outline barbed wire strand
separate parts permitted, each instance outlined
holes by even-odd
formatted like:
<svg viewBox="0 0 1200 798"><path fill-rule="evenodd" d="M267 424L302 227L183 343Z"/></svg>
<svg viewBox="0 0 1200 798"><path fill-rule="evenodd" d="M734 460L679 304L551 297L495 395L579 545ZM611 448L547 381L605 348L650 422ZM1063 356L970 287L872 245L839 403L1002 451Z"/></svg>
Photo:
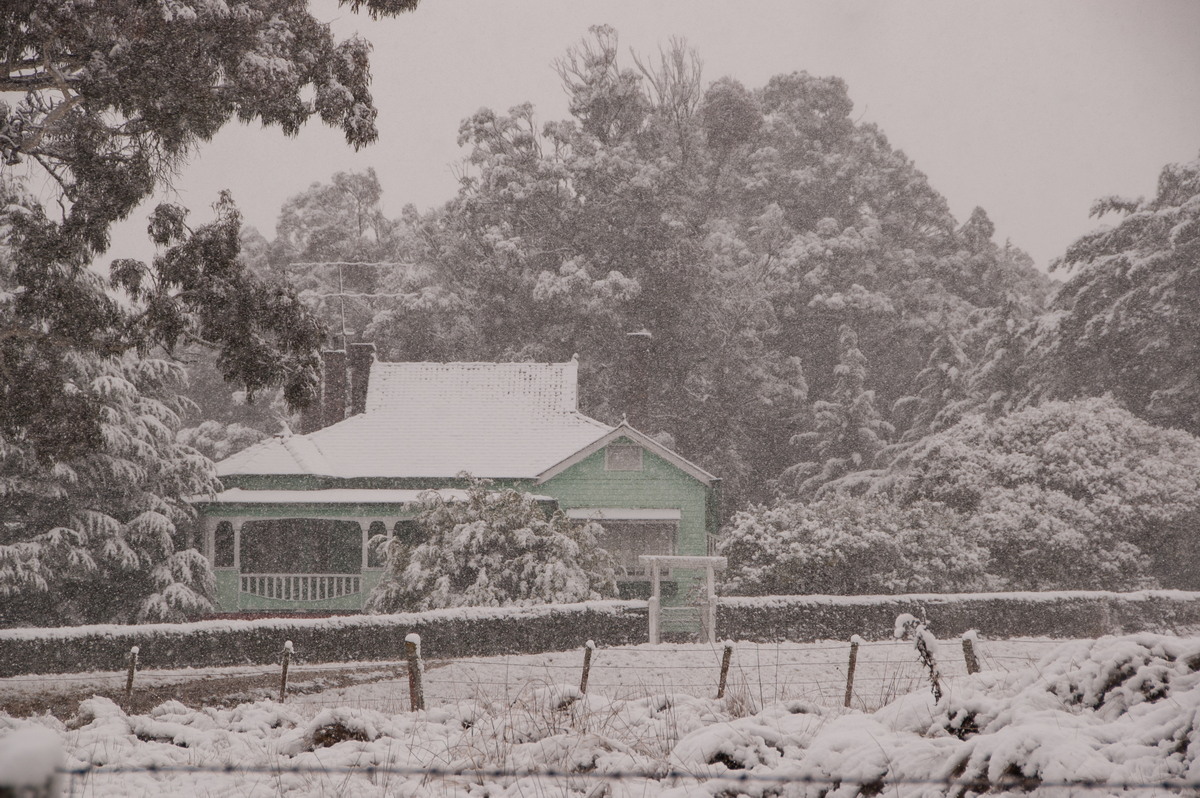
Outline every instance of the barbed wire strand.
<svg viewBox="0 0 1200 798"><path fill-rule="evenodd" d="M1035 777L1006 776L994 781L978 776L916 777L882 774L874 778L833 774L767 773L729 771L702 773L687 770L583 772L548 768L537 770L530 769L417 767L392 765L354 765L332 766L293 764L260 764L244 765L228 763L220 765L162 765L88 765L55 769L57 773L74 777L102 775L153 774L311 774L359 774L371 777L378 774L419 777L491 779L516 779L533 777L578 779L583 778L611 781L644 780L660 781L679 780L753 782L834 786L848 784L887 786L932 786L1021 790L1030 791L1040 788L1059 789L1069 788L1122 790L1145 789L1183 790L1200 789L1200 780L1170 778L1143 781L1090 779L1066 780L1046 780Z"/></svg>

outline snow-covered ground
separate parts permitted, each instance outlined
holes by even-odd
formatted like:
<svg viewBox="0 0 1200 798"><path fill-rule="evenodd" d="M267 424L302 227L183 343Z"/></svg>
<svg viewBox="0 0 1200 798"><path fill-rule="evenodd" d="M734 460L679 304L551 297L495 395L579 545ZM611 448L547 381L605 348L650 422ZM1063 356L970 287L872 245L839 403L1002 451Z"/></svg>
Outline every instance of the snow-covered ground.
<svg viewBox="0 0 1200 798"><path fill-rule="evenodd" d="M946 696L936 704L910 643L866 643L859 650L852 709L843 709L848 643L736 645L725 698L715 699L722 647L693 645L639 646L595 651L586 697L578 693L583 651L426 663L426 711L409 712L407 680L385 679L290 697L285 705L267 699L230 708L196 710L171 700L144 714L128 715L107 698L87 699L73 719L0 717L0 753L39 730L60 743L66 767L95 766L87 776L63 777L62 787L75 795L390 795L519 796L857 795L887 781L886 795L923 796L959 793L933 781L968 780L977 792L1019 776L1044 783L1038 794L1068 795L1058 784L1091 779L1160 785L1129 792L1072 788L1073 795L1168 795L1164 779L1200 780L1195 750L1200 750L1200 639L1145 634L1097 641L979 641L982 673L967 677L958 641L943 641L939 653ZM123 675L81 674L55 678L110 691ZM33 676L0 680L0 691L46 690ZM138 674L143 683L194 680L195 671ZM509 775L535 770L555 775Z"/></svg>

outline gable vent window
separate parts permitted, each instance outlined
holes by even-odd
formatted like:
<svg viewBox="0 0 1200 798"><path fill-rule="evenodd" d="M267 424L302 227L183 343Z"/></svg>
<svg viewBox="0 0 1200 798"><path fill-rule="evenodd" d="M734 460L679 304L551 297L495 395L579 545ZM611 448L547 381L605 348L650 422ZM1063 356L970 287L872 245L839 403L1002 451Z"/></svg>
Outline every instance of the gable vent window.
<svg viewBox="0 0 1200 798"><path fill-rule="evenodd" d="M640 446L626 445L611 445L606 448L605 471L643 471L643 450Z"/></svg>

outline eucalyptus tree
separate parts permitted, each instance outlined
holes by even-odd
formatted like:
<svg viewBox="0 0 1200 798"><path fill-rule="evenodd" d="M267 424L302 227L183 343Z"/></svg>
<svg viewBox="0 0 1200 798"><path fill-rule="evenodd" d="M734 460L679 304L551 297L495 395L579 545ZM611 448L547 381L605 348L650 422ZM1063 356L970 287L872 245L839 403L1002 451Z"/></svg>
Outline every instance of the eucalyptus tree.
<svg viewBox="0 0 1200 798"><path fill-rule="evenodd" d="M369 43L357 37L338 41L302 0L261 0L79 3L68 0L13 0L0 6L0 332L0 583L7 622L180 617L205 606L207 570L176 525L187 515L182 498L212 489L213 476L193 450L174 443L172 429L179 424L178 368L156 357L194 343L214 350L223 376L251 394L278 385L292 407L312 400L323 329L289 289L255 279L239 258L240 215L228 195L217 196L211 222L189 222L186 209L166 203L153 210L148 232L159 253L149 262L117 258L103 274L111 227L168 183L190 154L230 121L259 122L291 136L313 117L344 132L348 145L361 148L378 137L369 86ZM346 4L378 16L412 9L415 0L348 0Z"/></svg>

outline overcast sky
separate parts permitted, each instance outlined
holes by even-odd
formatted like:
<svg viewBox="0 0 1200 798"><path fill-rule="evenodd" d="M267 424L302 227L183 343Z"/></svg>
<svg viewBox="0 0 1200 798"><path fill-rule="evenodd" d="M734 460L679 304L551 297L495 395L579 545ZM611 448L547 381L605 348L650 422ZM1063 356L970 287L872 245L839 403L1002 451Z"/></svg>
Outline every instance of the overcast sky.
<svg viewBox="0 0 1200 798"><path fill-rule="evenodd" d="M996 223L998 242L1008 238L1044 267L1074 239L1099 223L1087 217L1089 206L1099 196L1150 194L1162 165L1200 156L1200 2L1193 0L1036 0L916 2L661 0L424 0L417 12L379 23L337 7L334 0L318 0L313 6L342 36L357 32L374 42L373 71L380 140L355 154L338 133L314 121L294 140L276 130L232 124L199 151L168 197L192 207L195 221L204 221L219 189L230 189L248 221L270 238L283 200L338 171L375 168L384 187L386 212L396 216L408 202L423 210L449 199L456 189L453 165L464 153L456 146L458 123L481 106L503 110L530 100L543 122L566 117L566 101L551 63L595 23L615 26L625 52L654 53L674 36L683 37L702 56L705 83L729 74L754 89L776 74L798 71L842 77L848 84L857 119L873 122L926 173L960 222L980 204ZM118 229L110 256L149 255L143 213Z"/></svg>

